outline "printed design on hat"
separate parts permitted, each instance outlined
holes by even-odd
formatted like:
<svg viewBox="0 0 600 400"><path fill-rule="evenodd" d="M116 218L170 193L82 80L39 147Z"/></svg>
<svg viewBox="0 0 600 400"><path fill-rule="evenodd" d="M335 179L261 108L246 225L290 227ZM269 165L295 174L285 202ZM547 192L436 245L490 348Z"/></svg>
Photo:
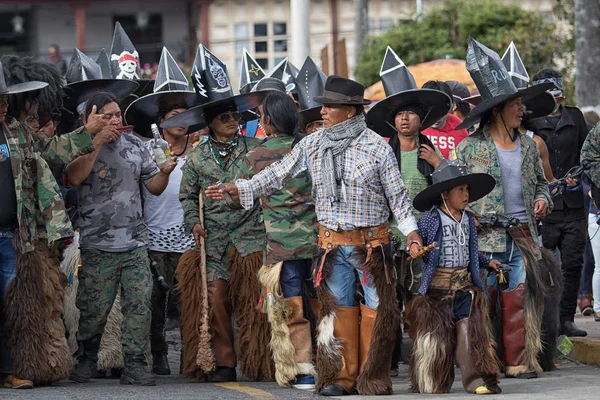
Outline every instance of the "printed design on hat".
<svg viewBox="0 0 600 400"><path fill-rule="evenodd" d="M119 62L118 63L119 72L115 78L120 79L139 80L140 78L137 72L138 64L139 66L139 56L137 50L132 53L128 51L124 51L119 54L111 54L111 60Z"/></svg>

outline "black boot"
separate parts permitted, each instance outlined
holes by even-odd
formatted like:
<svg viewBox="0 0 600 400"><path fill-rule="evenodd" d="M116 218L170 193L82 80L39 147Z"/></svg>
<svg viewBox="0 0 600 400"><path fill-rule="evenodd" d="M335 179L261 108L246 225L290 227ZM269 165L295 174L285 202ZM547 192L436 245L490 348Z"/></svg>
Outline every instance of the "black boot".
<svg viewBox="0 0 600 400"><path fill-rule="evenodd" d="M83 348L81 355L78 358L78 362L72 370L69 379L79 383L87 383L92 378L96 377L97 371L98 353L102 335L98 335L88 340L84 341L79 345Z"/></svg>
<svg viewBox="0 0 600 400"><path fill-rule="evenodd" d="M171 373L167 353L157 353L153 355L153 362L152 373L159 375L170 375Z"/></svg>
<svg viewBox="0 0 600 400"><path fill-rule="evenodd" d="M155 376L146 370L147 365L144 355L125 355L124 368L120 380L120 384L127 384L143 386L152 386L156 385L156 380Z"/></svg>
<svg viewBox="0 0 600 400"><path fill-rule="evenodd" d="M321 396L334 397L349 395L350 395L354 394L349 392L346 389L339 385L335 384L331 384L322 388L319 393Z"/></svg>
<svg viewBox="0 0 600 400"><path fill-rule="evenodd" d="M561 325L561 327L560 334L564 335L568 337L583 337L587 336L587 332L577 327L574 322L570 321L564 321Z"/></svg>
<svg viewBox="0 0 600 400"><path fill-rule="evenodd" d="M215 371L210 375L210 382L235 382L237 378L236 369L232 367L217 367Z"/></svg>

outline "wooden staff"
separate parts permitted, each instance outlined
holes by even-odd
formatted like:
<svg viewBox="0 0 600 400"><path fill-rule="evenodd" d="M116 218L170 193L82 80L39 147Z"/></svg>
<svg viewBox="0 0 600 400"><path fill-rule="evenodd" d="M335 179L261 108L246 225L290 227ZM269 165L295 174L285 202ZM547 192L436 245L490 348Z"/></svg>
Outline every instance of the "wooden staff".
<svg viewBox="0 0 600 400"><path fill-rule="evenodd" d="M431 243L431 244L421 248L415 258L419 258L423 256L426 253L432 250L437 248L438 246L437 242L436 242ZM414 258L409 256L406 260L406 261L410 261Z"/></svg>
<svg viewBox="0 0 600 400"><path fill-rule="evenodd" d="M198 350L196 360L196 365L202 369L206 374L214 371L216 361L211 346L211 336L209 330L209 314L207 280L206 253L206 239L200 235L199 240L200 262L199 268L200 268L202 291L201 319L200 335L198 345ZM201 227L205 229L203 208L204 206L203 194L201 190L199 198L199 218Z"/></svg>

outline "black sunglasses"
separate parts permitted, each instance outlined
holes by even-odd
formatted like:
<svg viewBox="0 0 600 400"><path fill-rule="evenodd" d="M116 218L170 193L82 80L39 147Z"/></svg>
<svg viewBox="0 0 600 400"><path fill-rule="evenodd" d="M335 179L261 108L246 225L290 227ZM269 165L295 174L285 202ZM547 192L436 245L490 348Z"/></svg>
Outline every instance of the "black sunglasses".
<svg viewBox="0 0 600 400"><path fill-rule="evenodd" d="M239 121L241 118L241 113L239 112L227 112L229 113L224 113L219 115L216 117L220 122L224 124L227 123L232 119L235 121Z"/></svg>

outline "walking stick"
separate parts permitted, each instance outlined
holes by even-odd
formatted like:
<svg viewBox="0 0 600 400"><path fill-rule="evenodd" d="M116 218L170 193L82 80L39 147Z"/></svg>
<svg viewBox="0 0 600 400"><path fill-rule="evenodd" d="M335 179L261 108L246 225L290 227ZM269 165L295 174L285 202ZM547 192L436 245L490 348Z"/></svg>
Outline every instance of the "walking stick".
<svg viewBox="0 0 600 400"><path fill-rule="evenodd" d="M200 262L199 266L201 277L202 302L201 309L201 324L196 361L196 365L202 369L206 374L215 370L215 359L213 351L211 347L211 336L209 330L209 312L207 286L206 251L206 239L200 235L199 240ZM199 201L199 216L200 224L205 230L203 209L204 207L204 201L202 192L200 192Z"/></svg>

